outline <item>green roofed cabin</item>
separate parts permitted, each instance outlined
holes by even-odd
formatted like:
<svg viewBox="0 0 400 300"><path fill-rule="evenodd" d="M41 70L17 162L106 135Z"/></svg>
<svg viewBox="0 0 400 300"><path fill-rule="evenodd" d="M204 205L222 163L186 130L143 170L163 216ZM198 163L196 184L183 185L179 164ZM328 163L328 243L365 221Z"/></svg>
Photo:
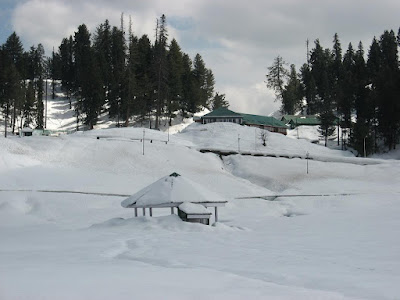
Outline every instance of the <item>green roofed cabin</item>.
<svg viewBox="0 0 400 300"><path fill-rule="evenodd" d="M229 122L238 124L242 124L242 115L238 113L232 111L226 108L222 107L221 107L203 116L202 117L202 124L205 124L217 122Z"/></svg>
<svg viewBox="0 0 400 300"><path fill-rule="evenodd" d="M286 124L289 124L290 128L293 129L299 126L305 125L310 126L317 126L321 124L320 120L319 119L316 115L305 115L307 116L299 115L284 115L281 120L283 122Z"/></svg>
<svg viewBox="0 0 400 300"><path fill-rule="evenodd" d="M287 133L287 126L282 122L278 120L273 117L267 116L254 115L246 114L241 114L243 118L242 124L249 126L256 127L263 129L265 129L271 132L275 132L280 133L286 135Z"/></svg>
<svg viewBox="0 0 400 300"><path fill-rule="evenodd" d="M247 114L237 113L226 108L219 108L201 117L201 123L205 124L217 122L228 122L260 128L268 130L268 131L280 133L286 135L287 133L287 126L282 122L272 117L267 116L253 115Z"/></svg>

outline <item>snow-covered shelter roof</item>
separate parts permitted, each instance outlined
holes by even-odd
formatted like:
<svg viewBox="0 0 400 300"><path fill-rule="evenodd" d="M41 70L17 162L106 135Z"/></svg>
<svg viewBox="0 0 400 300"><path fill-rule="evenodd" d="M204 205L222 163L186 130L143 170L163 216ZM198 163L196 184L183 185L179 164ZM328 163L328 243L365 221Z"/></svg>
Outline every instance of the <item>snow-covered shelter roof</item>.
<svg viewBox="0 0 400 300"><path fill-rule="evenodd" d="M32 133L33 131L33 129L29 127L23 127L21 131L25 133L25 132L29 132Z"/></svg>
<svg viewBox="0 0 400 300"><path fill-rule="evenodd" d="M131 207L153 207L171 204L177 204L176 206L184 202L201 203L226 203L227 201L204 187L176 173L173 173L160 179L139 191L121 202L121 205L126 208Z"/></svg>

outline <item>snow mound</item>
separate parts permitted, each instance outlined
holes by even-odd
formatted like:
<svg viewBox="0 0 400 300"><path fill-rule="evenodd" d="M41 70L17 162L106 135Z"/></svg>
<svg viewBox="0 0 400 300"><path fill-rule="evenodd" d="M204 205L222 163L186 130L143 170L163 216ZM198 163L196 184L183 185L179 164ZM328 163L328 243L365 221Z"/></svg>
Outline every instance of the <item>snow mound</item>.
<svg viewBox="0 0 400 300"><path fill-rule="evenodd" d="M229 150L241 152L262 153L291 156L304 157L308 152L310 156L347 157L355 157L350 151L333 150L319 145L313 144L306 140L289 138L279 133L267 132L267 137L266 146L263 146L260 137L261 129L253 127L245 126L233 123L220 123L198 124L196 123L189 126L178 135L196 145L198 149L210 149Z"/></svg>

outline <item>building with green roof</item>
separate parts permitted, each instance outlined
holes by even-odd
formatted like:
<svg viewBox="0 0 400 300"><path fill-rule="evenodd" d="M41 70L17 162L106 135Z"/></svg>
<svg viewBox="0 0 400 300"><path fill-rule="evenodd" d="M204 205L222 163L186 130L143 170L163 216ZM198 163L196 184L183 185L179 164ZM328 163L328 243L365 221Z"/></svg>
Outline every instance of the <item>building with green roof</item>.
<svg viewBox="0 0 400 300"><path fill-rule="evenodd" d="M319 119L316 115L305 115L307 116L299 115L283 115L281 121L285 123L285 124L289 124L290 128L295 128L295 127L304 125L311 126L317 126L321 124L320 120Z"/></svg>
<svg viewBox="0 0 400 300"><path fill-rule="evenodd" d="M229 122L233 123L242 124L242 115L238 113L232 111L226 108L222 107L221 107L205 115L201 118L203 124L211 123L216 122Z"/></svg>
<svg viewBox="0 0 400 300"><path fill-rule="evenodd" d="M281 121L280 121L273 117L269 116L254 115L248 114L241 114L243 118L242 124L249 126L256 127L268 130L268 131L280 133L286 135L287 133L287 129L288 127Z"/></svg>
<svg viewBox="0 0 400 300"><path fill-rule="evenodd" d="M260 128L268 130L268 131L281 133L287 135L287 126L282 122L272 117L256 115L237 113L226 108L219 108L205 115L201 119L202 123L205 124L217 122L228 122Z"/></svg>

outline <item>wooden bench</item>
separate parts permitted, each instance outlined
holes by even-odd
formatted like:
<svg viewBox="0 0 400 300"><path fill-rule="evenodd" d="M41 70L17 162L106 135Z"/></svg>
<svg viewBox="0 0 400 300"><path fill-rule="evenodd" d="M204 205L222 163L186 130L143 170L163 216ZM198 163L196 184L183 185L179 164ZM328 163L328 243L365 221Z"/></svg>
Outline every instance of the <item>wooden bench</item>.
<svg viewBox="0 0 400 300"><path fill-rule="evenodd" d="M197 204L189 202L184 202L178 206L178 215L183 221L195 223L199 223L207 225L209 225L210 222L209 222L211 214L207 209L207 208L200 204Z"/></svg>

